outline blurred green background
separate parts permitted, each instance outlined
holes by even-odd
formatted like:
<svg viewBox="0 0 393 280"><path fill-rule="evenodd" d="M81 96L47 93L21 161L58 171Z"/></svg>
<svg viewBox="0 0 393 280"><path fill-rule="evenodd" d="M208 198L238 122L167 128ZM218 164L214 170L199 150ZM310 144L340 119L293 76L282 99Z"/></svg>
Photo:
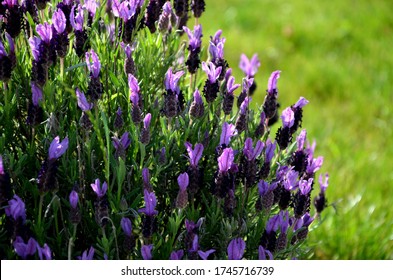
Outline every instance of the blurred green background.
<svg viewBox="0 0 393 280"><path fill-rule="evenodd" d="M308 139L317 141L316 155L323 155L325 160L322 171L330 173L330 183L327 192L329 203L334 204L323 212L323 223L310 234L308 242L313 251L306 257L317 259L393 259L393 135L392 131L393 117L393 12L393 3L389 0L370 1L366 0L350 1L335 0L327 1L231 0L206 0L207 9L200 20L203 25L204 45L219 28L226 38L225 55L235 74L237 83L241 81L242 73L238 68L240 54L245 53L249 58L256 52L262 62L256 77L258 87L253 99L254 104L262 104L270 72L278 69L282 71L278 84L281 110L295 103L301 95L311 102L305 107L303 126L308 132Z"/></svg>

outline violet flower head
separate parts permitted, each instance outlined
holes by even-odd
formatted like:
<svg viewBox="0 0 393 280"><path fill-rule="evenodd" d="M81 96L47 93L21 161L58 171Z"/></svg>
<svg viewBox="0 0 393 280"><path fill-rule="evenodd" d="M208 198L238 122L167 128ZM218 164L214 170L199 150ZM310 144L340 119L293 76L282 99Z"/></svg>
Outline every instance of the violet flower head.
<svg viewBox="0 0 393 280"><path fill-rule="evenodd" d="M38 245L35 239L31 238L30 237L27 243L24 243L23 239L19 236L18 235L13 243L13 244L16 254L23 259L25 259L29 256L35 255L37 248Z"/></svg>
<svg viewBox="0 0 393 280"><path fill-rule="evenodd" d="M175 73L172 72L172 68L169 68L165 76L165 82L164 80L166 90L170 90L175 93L178 94L180 91L180 87L179 89L178 83L181 77L184 73L184 71L179 71Z"/></svg>
<svg viewBox="0 0 393 280"><path fill-rule="evenodd" d="M311 178L307 180L300 180L299 183L299 189L302 195L307 196L310 192L312 187L313 179L314 178Z"/></svg>
<svg viewBox="0 0 393 280"><path fill-rule="evenodd" d="M278 91L277 90L277 81L280 76L281 71L277 70L278 71L274 71L269 78L268 83L268 88L267 90L268 94L273 95L277 95Z"/></svg>
<svg viewBox="0 0 393 280"><path fill-rule="evenodd" d="M93 190L99 198L101 198L106 194L108 187L106 182L104 182L101 186L100 180L96 178L95 183L91 184L91 186Z"/></svg>
<svg viewBox="0 0 393 280"><path fill-rule="evenodd" d="M138 81L132 74L128 74L128 83L130 90L130 97L131 101L135 104L138 104L139 98L140 87L139 86ZM134 98L135 100L133 101L132 99Z"/></svg>
<svg viewBox="0 0 393 280"><path fill-rule="evenodd" d="M234 238L236 239L232 239L229 244L227 249L228 257L229 260L241 260L243 256L246 245L245 241L241 238Z"/></svg>
<svg viewBox="0 0 393 280"><path fill-rule="evenodd" d="M262 180L257 183L258 188L258 191L260 196L262 196L269 192L269 191L273 191L277 186L277 182L274 182L270 184L267 182L263 180Z"/></svg>
<svg viewBox="0 0 393 280"><path fill-rule="evenodd" d="M70 193L69 197L69 201L72 208L75 209L77 208L77 204L78 204L79 197L78 193L74 190Z"/></svg>
<svg viewBox="0 0 393 280"><path fill-rule="evenodd" d="M150 176L149 169L147 168L143 168L142 171L142 179L144 184L149 185L150 183Z"/></svg>
<svg viewBox="0 0 393 280"><path fill-rule="evenodd" d="M170 256L170 260L181 260L183 258L184 254L184 250L180 249L182 250L174 251L172 252Z"/></svg>
<svg viewBox="0 0 393 280"><path fill-rule="evenodd" d="M303 97L300 97L298 101L297 101L293 107L296 108L302 108L309 103L309 101Z"/></svg>
<svg viewBox="0 0 393 280"><path fill-rule="evenodd" d="M123 149L127 149L131 143L131 141L130 137L129 132L124 132L120 139L116 138L118 137L113 137L112 139L112 143L114 147L116 150Z"/></svg>
<svg viewBox="0 0 393 280"><path fill-rule="evenodd" d="M0 58L7 56L7 53L1 40L0 41Z"/></svg>
<svg viewBox="0 0 393 280"><path fill-rule="evenodd" d="M192 144L188 142L186 142L185 145L189 156L190 164L190 165L195 167L197 166L200 159L201 159L204 148L204 146L203 145L199 143L195 144L195 148L193 150L192 148Z"/></svg>
<svg viewBox="0 0 393 280"><path fill-rule="evenodd" d="M279 215L280 219L280 229L281 233L286 233L288 229L290 224L288 223L290 222L289 215L288 211L280 211Z"/></svg>
<svg viewBox="0 0 393 280"><path fill-rule="evenodd" d="M254 77L257 72L259 67L260 67L260 62L257 54L254 54L251 59L250 61L245 54L242 54L240 60L239 67L244 73L247 77Z"/></svg>
<svg viewBox="0 0 393 280"><path fill-rule="evenodd" d="M178 184L181 191L186 191L187 188L189 184L189 177L187 173L185 172L181 174L180 174L177 179Z"/></svg>
<svg viewBox="0 0 393 280"><path fill-rule="evenodd" d="M54 159L55 160L65 153L68 148L69 141L67 136L60 143L60 137L58 136L54 138L54 139L51 143L49 149L49 159L52 160Z"/></svg>
<svg viewBox="0 0 393 280"><path fill-rule="evenodd" d="M144 129L147 130L149 129L151 121L151 113L148 113L145 117L143 121L144 125Z"/></svg>
<svg viewBox="0 0 393 280"><path fill-rule="evenodd" d="M35 61L39 61L40 57L40 48L39 48L41 43L41 39L35 36L30 38L29 39L29 43L32 53L33 57ZM0 58L1 56L1 50L0 52ZM5 53L5 50L4 51Z"/></svg>
<svg viewBox="0 0 393 280"><path fill-rule="evenodd" d="M143 245L141 249L141 253L143 260L151 260L152 258L152 253L153 245L151 244L147 245Z"/></svg>
<svg viewBox="0 0 393 280"><path fill-rule="evenodd" d="M270 138L266 141L265 156L265 162L271 162L272 158L273 158L276 147L276 142L271 142Z"/></svg>
<svg viewBox="0 0 393 280"><path fill-rule="evenodd" d="M39 34L42 40L43 41L48 44L49 44L52 38L53 33L52 30L52 25L48 24L50 23L45 22L44 24L39 24L36 28L37 33Z"/></svg>
<svg viewBox="0 0 393 280"><path fill-rule="evenodd" d="M248 96L247 96L241 104L240 109L241 114L244 114L242 115L246 114L246 112L250 102L251 102L252 98Z"/></svg>
<svg viewBox="0 0 393 280"><path fill-rule="evenodd" d="M216 45L221 42L225 43L225 39L226 40L224 37L222 38L221 39L222 31L221 29L217 31L213 37L211 37L211 42L215 45Z"/></svg>
<svg viewBox="0 0 393 280"><path fill-rule="evenodd" d="M214 253L215 251L215 249L210 249L210 250L203 252L205 251L198 250L198 252L197 250L198 254L202 260L207 260L210 254Z"/></svg>
<svg viewBox="0 0 393 280"><path fill-rule="evenodd" d="M83 260L93 260L94 255L95 251L95 250L93 246L91 246L88 252L86 249L84 252L83 252L81 257L78 257L78 259Z"/></svg>
<svg viewBox="0 0 393 280"><path fill-rule="evenodd" d="M284 129L286 127L288 127L289 128L293 126L295 119L293 110L289 107L287 107L287 108L283 110L281 117Z"/></svg>
<svg viewBox="0 0 393 280"><path fill-rule="evenodd" d="M226 71L224 79L226 84L229 82L229 79L232 75L232 68L228 68Z"/></svg>
<svg viewBox="0 0 393 280"><path fill-rule="evenodd" d="M199 24L199 25L194 26L194 28L193 32L188 28L185 26L183 26L184 33L185 31L188 36L189 38L189 46L190 50L194 51L201 47L202 40L201 42L202 34L202 25Z"/></svg>
<svg viewBox="0 0 393 280"><path fill-rule="evenodd" d="M132 54L135 49L135 45L134 43L131 47L129 44L124 44L124 42L121 42L120 44L125 53L127 57L127 58L131 58Z"/></svg>
<svg viewBox="0 0 393 280"><path fill-rule="evenodd" d="M8 201L8 207L4 209L7 216L11 216L16 222L19 218L21 219L23 224L25 223L26 219L26 213L25 204L21 199L20 197L15 194L12 199Z"/></svg>
<svg viewBox="0 0 393 280"><path fill-rule="evenodd" d="M297 142L297 149L299 150L303 150L304 146L304 144L306 140L307 133L305 129L304 129L299 133L299 137L298 135L296 142Z"/></svg>
<svg viewBox="0 0 393 280"><path fill-rule="evenodd" d="M234 161L234 152L232 148L225 148L222 153L220 157L218 157L218 161L219 169L220 173L225 173L229 171Z"/></svg>
<svg viewBox="0 0 393 280"><path fill-rule="evenodd" d="M86 58L86 62L88 69L93 77L96 78L98 78L100 73L101 65L100 61L97 54L95 53L93 49L89 51L91 52L86 52L85 56Z"/></svg>
<svg viewBox="0 0 393 280"><path fill-rule="evenodd" d="M263 247L263 246L260 245L258 249L258 259L261 260L267 260L267 256L269 259L269 260L273 260L273 256L271 252L269 250L265 250Z"/></svg>
<svg viewBox="0 0 393 280"><path fill-rule="evenodd" d="M41 89L35 82L31 82L32 96L32 101L34 106L38 106L40 101L42 101L43 97L43 94Z"/></svg>
<svg viewBox="0 0 393 280"><path fill-rule="evenodd" d="M328 186L328 183L329 177L328 173L323 174L325 175L321 174L319 177L319 181L320 187L322 193L325 193Z"/></svg>
<svg viewBox="0 0 393 280"><path fill-rule="evenodd" d="M217 67L211 62L206 63L206 62L203 61L202 64L202 68L204 72L208 75L208 79L211 84L214 84L217 80L219 77L221 73L222 67Z"/></svg>
<svg viewBox="0 0 393 280"><path fill-rule="evenodd" d="M37 249L40 260L52 260L52 253L50 247L45 243L43 247L41 248L37 242Z"/></svg>
<svg viewBox="0 0 393 280"><path fill-rule="evenodd" d="M4 169L2 156L0 154L0 175L4 175L5 173Z"/></svg>
<svg viewBox="0 0 393 280"><path fill-rule="evenodd" d="M283 181L283 185L286 190L291 191L297 188L298 184L298 180L297 179L299 174L298 173L298 172L291 169L289 170L288 170L282 179Z"/></svg>
<svg viewBox="0 0 393 280"><path fill-rule="evenodd" d="M254 78L253 78L246 77L242 79L242 91L244 92L248 92L251 87L252 86L254 82Z"/></svg>
<svg viewBox="0 0 393 280"><path fill-rule="evenodd" d="M309 174L313 174L318 171L321 167L323 163L323 159L325 159L321 156L317 157L319 158L313 158L309 159L308 164L306 170L307 173Z"/></svg>
<svg viewBox="0 0 393 280"><path fill-rule="evenodd" d="M269 219L266 225L266 231L269 235L272 232L276 232L278 230L280 223L280 217L278 213L277 215L275 215Z"/></svg>
<svg viewBox="0 0 393 280"><path fill-rule="evenodd" d="M132 233L132 227L131 220L128 218L123 217L121 220L121 227L123 231L126 236L130 237Z"/></svg>
<svg viewBox="0 0 393 280"><path fill-rule="evenodd" d="M210 41L209 52L211 56L211 60L213 61L220 60L224 58L224 43L222 42L217 43L219 44L214 44L211 42Z"/></svg>
<svg viewBox="0 0 393 280"><path fill-rule="evenodd" d="M78 107L84 112L89 110L92 109L93 105L93 103L89 103L86 98L85 94L78 88L76 88L76 94Z"/></svg>
<svg viewBox="0 0 393 280"><path fill-rule="evenodd" d="M84 16L83 10L81 5L79 3L78 5L74 5L71 10L70 17L70 22L74 30L81 31L83 30ZM77 8L77 12L75 16L75 8Z"/></svg>
<svg viewBox="0 0 393 280"><path fill-rule="evenodd" d="M296 231L303 227L307 228L314 220L314 218L310 216L310 214L309 213L305 213L301 218L297 220L294 226L294 231Z"/></svg>
<svg viewBox="0 0 393 280"><path fill-rule="evenodd" d="M94 18L96 11L99 6L99 4L94 0L85 0L84 5L83 4L82 8L88 11L91 18Z"/></svg>
<svg viewBox="0 0 393 280"><path fill-rule="evenodd" d="M228 94L231 94L232 95L235 90L240 87L240 84L234 84L235 80L236 79L232 76L228 79L227 86L227 90Z"/></svg>
<svg viewBox="0 0 393 280"><path fill-rule="evenodd" d="M254 150L253 143L253 142L251 138L247 138L244 146L243 153L249 161L253 160L261 154L264 147L264 143L259 140L258 140Z"/></svg>
<svg viewBox="0 0 393 280"><path fill-rule="evenodd" d="M194 96L194 100L196 104L203 105L203 101L200 93L198 89L196 89L193 95Z"/></svg>
<svg viewBox="0 0 393 280"><path fill-rule="evenodd" d="M120 3L116 0L113 0L112 7L112 11L115 17L119 17L123 19L123 21L128 21L135 13L139 3L139 1L131 0L126 0Z"/></svg>
<svg viewBox="0 0 393 280"><path fill-rule="evenodd" d="M220 138L220 145L223 145L228 146L232 137L236 135L237 135L237 133L236 126L233 124L229 124L226 122L225 122L222 127L222 130Z"/></svg>
<svg viewBox="0 0 393 280"><path fill-rule="evenodd" d="M194 223L193 221L186 219L185 222L185 226L188 233L191 233L195 231L195 230L200 228L203 222L203 218L201 218L196 222L198 223Z"/></svg>
<svg viewBox="0 0 393 280"><path fill-rule="evenodd" d="M54 12L52 18L52 22L55 29L58 34L62 34L65 31L66 27L66 18L64 12L60 9L56 9L58 10Z"/></svg>
<svg viewBox="0 0 393 280"><path fill-rule="evenodd" d="M143 213L148 216L154 216L158 214L158 212L155 208L157 204L157 200L155 195L154 192L149 193L147 190L144 190L144 195L145 207L140 209L139 210L140 213Z"/></svg>

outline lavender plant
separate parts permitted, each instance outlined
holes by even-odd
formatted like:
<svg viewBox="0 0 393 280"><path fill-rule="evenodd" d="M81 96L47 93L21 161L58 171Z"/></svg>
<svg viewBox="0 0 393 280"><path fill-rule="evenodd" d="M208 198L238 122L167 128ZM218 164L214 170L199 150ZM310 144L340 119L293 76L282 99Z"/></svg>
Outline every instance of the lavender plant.
<svg viewBox="0 0 393 280"><path fill-rule="evenodd" d="M256 54L250 60L242 53L240 67L244 72L241 93L224 55L225 38L220 30L203 43L202 26L187 21L193 16L198 20L205 8L205 1L108 1L106 7L93 0L83 4L72 0L66 0L57 4L56 9L48 9L46 1L26 3L23 10L17 1L3 1L0 11L0 186L0 254L3 259L288 259L302 257L307 248L306 238L327 205L328 173L319 176L320 193L314 194L316 176L323 163L323 157L315 157L315 143L308 144L305 128L301 132L303 109L308 102L303 96L293 105L279 112L277 80L282 72L274 70L268 82L264 102L258 109L250 97L263 94L253 81L261 64ZM280 116L282 123L275 136L271 136L272 126ZM208 46L208 60L200 61L204 56L203 44ZM10 25L25 19L30 25ZM232 108L236 98L239 108Z"/></svg>

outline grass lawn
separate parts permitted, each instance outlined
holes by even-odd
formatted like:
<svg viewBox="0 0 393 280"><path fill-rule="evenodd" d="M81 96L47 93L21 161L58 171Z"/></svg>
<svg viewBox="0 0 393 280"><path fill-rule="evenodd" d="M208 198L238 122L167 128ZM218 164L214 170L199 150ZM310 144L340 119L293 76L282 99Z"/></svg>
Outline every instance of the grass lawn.
<svg viewBox="0 0 393 280"><path fill-rule="evenodd" d="M237 67L242 52L249 56L257 52L262 63L256 78L258 87L253 100L254 104L262 104L268 78L271 72L278 69L282 71L279 83L279 99L282 109L296 102L299 96L305 96L311 103L305 107L303 125L308 131L309 138L317 141L316 153L324 156L325 162L321 171L330 173L330 184L327 192L329 203L336 205L324 211L322 224L311 234L308 242L313 249L308 257L318 259L393 259L393 143L392 139L393 107L393 57L391 49L393 42L393 18L390 1L338 1L320 1L206 0L207 8L200 21L203 25L205 42L218 29L223 29L223 36L227 38L225 53L230 66L234 68L238 83L243 75Z"/></svg>

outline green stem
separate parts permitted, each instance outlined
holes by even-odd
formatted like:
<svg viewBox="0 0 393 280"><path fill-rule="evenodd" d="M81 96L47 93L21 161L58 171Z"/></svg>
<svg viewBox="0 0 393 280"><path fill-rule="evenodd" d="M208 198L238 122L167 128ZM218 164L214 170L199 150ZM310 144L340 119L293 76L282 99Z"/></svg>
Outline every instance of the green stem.
<svg viewBox="0 0 393 280"><path fill-rule="evenodd" d="M74 224L73 227L73 234L69 241L68 246L68 260L71 260L72 250L72 248L74 244L74 240L76 235L77 225L78 224Z"/></svg>
<svg viewBox="0 0 393 280"><path fill-rule="evenodd" d="M60 73L61 81L65 80L64 79L64 58L61 57L60 60Z"/></svg>
<svg viewBox="0 0 393 280"><path fill-rule="evenodd" d="M39 211L38 214L38 225L41 229L42 212L42 210L43 204L44 194L40 194L39 208L38 211Z"/></svg>

